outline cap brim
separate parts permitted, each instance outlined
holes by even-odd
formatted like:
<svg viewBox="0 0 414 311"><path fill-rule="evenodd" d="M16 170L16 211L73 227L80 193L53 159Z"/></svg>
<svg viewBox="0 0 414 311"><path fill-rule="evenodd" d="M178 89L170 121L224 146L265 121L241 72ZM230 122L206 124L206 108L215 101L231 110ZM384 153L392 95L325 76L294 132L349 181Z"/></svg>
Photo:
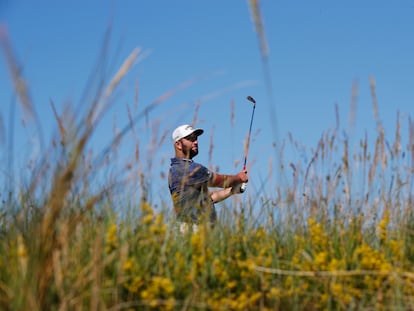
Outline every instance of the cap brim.
<svg viewBox="0 0 414 311"><path fill-rule="evenodd" d="M197 129L192 133L194 133L198 136L202 135L204 132L205 131L201 129Z"/></svg>

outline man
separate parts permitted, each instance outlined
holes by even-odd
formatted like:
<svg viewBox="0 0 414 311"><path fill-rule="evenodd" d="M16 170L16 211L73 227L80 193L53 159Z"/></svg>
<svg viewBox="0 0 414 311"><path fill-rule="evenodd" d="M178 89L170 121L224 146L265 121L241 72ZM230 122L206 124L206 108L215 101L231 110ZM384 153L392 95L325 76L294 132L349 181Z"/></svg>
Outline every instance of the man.
<svg viewBox="0 0 414 311"><path fill-rule="evenodd" d="M248 182L247 172L245 170L240 172L236 175L225 175L212 172L204 166L193 161L193 159L198 153L198 136L202 135L204 131L201 129L196 129L189 125L181 125L174 130L172 136L174 143L175 157L171 159L171 164L169 172L169 187L173 202L177 220L182 223L196 225L203 221L208 221L212 224L216 223L217 216L214 204L223 200L234 194L239 193L241 184ZM210 192L208 187L219 187L225 189Z"/></svg>

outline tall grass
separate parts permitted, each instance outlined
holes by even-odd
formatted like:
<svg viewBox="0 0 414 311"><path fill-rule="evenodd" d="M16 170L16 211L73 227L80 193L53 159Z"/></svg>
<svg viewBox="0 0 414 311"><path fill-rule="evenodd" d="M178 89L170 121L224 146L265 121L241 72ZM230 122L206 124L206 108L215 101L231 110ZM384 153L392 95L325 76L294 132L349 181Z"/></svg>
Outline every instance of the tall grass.
<svg viewBox="0 0 414 311"><path fill-rule="evenodd" d="M123 137L148 110L135 117L130 116L130 124L110 141L107 148L96 156L90 156L87 146L103 115L113 103L112 94L140 52L135 49L110 81L99 82L88 107L83 114L77 114L70 106L61 115L54 106L58 134L45 154L35 165L29 185L11 189L11 194L1 204L0 233L0 310L330 310L410 310L414 308L414 255L413 246L414 220L413 215L414 125L410 117L405 134L401 118L397 116L394 141L389 142L378 116L375 81L371 81L373 109L377 118L377 137L372 143L366 135L354 149L346 132L342 132L339 125L323 134L315 147L308 150L290 136L282 143L280 159L275 163L286 181L261 191L243 203L236 199L227 202L217 227L201 226L197 233L179 234L167 210L155 209L148 194L152 185L145 180L146 172L137 151L134 163L128 164L128 172L103 184L94 184L99 171L109 166ZM1 38L16 93L28 119L35 124L39 122L25 82L6 36ZM124 186L130 182L138 182L141 196L134 201L118 199L126 195ZM303 155L296 163L283 159L283 147L287 144ZM154 137L154 144L162 143L165 134Z"/></svg>

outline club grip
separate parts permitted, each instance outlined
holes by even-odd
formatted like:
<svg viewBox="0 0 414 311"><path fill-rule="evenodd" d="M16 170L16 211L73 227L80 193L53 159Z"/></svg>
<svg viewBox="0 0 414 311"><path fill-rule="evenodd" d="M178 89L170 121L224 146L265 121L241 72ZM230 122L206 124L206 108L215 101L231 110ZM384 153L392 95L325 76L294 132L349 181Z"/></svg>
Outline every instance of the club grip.
<svg viewBox="0 0 414 311"><path fill-rule="evenodd" d="M240 187L240 193L246 192L245 191L247 187L247 183L242 183Z"/></svg>

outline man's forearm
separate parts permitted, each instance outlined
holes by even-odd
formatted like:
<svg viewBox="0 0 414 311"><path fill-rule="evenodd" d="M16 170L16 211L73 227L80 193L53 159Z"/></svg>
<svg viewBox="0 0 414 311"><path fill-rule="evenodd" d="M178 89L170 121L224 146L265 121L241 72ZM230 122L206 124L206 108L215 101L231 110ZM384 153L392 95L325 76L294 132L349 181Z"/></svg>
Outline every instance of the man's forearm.
<svg viewBox="0 0 414 311"><path fill-rule="evenodd" d="M229 197L233 194L232 189L231 187L220 190L216 191L215 191L211 193L211 198L214 204L228 198Z"/></svg>
<svg viewBox="0 0 414 311"><path fill-rule="evenodd" d="M215 173L211 181L210 186L214 187L218 187L225 188L233 186L238 180L237 175L229 175L219 174Z"/></svg>

